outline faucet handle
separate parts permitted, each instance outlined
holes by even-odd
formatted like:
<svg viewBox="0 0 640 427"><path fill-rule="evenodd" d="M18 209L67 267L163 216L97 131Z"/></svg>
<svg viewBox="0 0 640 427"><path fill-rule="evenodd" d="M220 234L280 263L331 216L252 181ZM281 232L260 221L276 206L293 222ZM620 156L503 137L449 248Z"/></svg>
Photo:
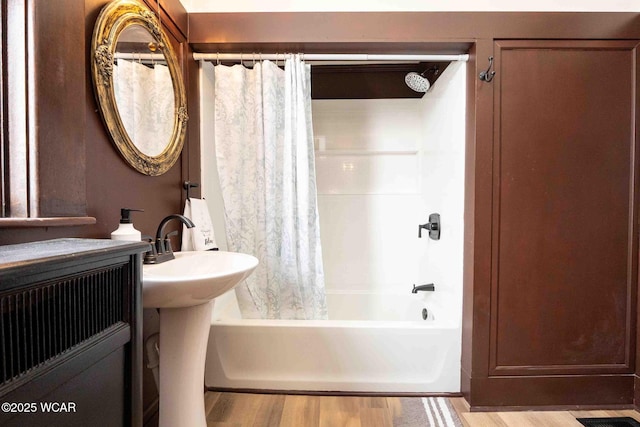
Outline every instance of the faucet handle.
<svg viewBox="0 0 640 427"><path fill-rule="evenodd" d="M429 215L429 220L427 223L418 225L418 237L421 238L422 236L422 229L426 229L429 233L429 237L434 240L439 240L440 238L441 223L440 222L440 214L434 213Z"/></svg>
<svg viewBox="0 0 640 427"><path fill-rule="evenodd" d="M153 255L157 254L156 247L154 243L154 239L152 236L146 235L142 235L141 238L141 240L150 243L151 248L150 250L145 253L147 254Z"/></svg>
<svg viewBox="0 0 640 427"><path fill-rule="evenodd" d="M144 253L144 262L145 264L154 263L157 258L157 251L156 246L154 243L154 239L152 236L146 235L142 235L142 240L145 241L149 242L150 244L151 249Z"/></svg>
<svg viewBox="0 0 640 427"><path fill-rule="evenodd" d="M169 237L174 236L178 235L178 231L176 230L169 233L164 236L164 246L165 252L169 253L173 253L171 242Z"/></svg>

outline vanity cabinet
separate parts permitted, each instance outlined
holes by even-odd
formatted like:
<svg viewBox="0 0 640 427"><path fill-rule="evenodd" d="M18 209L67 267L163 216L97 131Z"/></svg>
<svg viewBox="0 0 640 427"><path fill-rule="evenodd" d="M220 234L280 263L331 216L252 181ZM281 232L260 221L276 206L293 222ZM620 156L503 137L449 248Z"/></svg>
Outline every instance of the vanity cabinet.
<svg viewBox="0 0 640 427"><path fill-rule="evenodd" d="M142 360L141 255L149 247L146 243L86 239L58 239L41 242L0 246L0 401L3 405L0 414L1 426L142 426L141 379Z"/></svg>
<svg viewBox="0 0 640 427"><path fill-rule="evenodd" d="M492 126L492 141L479 142L477 149L490 164L475 164L475 239L467 249L467 270L473 274L466 280L466 307L473 306L472 334L465 337L466 356L463 360L463 386L473 407L584 405L632 405L633 399L636 346L636 305L638 281L638 81L638 41L558 41L510 40L494 42L493 50L496 74L493 82L479 85L493 85L492 100L492 117L479 126ZM476 179L483 174L489 179Z"/></svg>

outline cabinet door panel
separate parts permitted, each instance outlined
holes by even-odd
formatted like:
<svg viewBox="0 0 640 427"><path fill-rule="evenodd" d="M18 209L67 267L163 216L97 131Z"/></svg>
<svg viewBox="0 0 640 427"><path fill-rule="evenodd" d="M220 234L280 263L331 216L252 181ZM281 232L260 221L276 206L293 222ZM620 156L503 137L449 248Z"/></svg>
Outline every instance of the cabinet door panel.
<svg viewBox="0 0 640 427"><path fill-rule="evenodd" d="M636 253L635 136L636 50L631 42L563 41L505 41L496 44L496 85L494 133L493 204L490 375L632 372L635 321Z"/></svg>

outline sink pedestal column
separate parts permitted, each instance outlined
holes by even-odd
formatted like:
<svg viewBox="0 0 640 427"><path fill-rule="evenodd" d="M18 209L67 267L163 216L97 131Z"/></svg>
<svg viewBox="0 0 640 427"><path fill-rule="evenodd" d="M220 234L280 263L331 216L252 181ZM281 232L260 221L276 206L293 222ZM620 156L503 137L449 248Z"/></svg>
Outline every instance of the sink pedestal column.
<svg viewBox="0 0 640 427"><path fill-rule="evenodd" d="M160 308L160 338L159 342L160 354L159 381L159 427L206 427L206 418L204 404L204 375L206 351L211 321L211 316L213 301L204 304L182 308Z"/></svg>

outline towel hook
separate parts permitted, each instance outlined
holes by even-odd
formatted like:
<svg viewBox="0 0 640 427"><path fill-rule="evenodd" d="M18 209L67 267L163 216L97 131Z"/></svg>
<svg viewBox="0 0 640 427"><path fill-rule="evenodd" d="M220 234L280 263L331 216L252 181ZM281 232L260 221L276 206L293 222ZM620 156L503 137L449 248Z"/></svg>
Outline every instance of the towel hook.
<svg viewBox="0 0 640 427"><path fill-rule="evenodd" d="M489 63L489 65L486 71L483 71L479 73L479 80L487 82L491 82L496 73L494 69L494 71L490 71L493 65L494 56L490 56L488 57Z"/></svg>
<svg viewBox="0 0 640 427"><path fill-rule="evenodd" d="M184 181L183 186L183 187L186 191L186 199L190 200L190 189L193 188L198 188L199 186L199 184L197 183L193 183L189 181Z"/></svg>

